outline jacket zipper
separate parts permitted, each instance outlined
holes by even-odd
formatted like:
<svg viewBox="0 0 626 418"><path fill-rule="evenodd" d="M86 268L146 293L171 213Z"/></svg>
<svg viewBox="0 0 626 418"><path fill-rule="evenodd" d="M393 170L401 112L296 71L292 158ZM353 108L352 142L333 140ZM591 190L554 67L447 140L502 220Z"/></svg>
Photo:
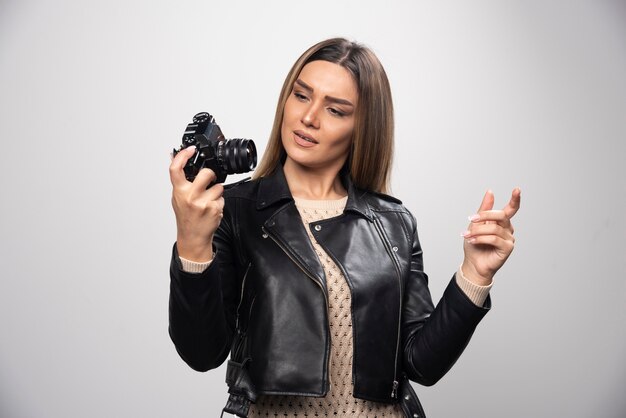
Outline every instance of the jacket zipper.
<svg viewBox="0 0 626 418"><path fill-rule="evenodd" d="M295 259L281 242L277 239L262 226L262 231L269 236L294 263L319 287L324 297L326 310L328 316L328 309L329 305L328 298L324 289L322 285L316 280L314 276L310 273L302 266L300 262ZM329 327L328 320L326 325L327 329L327 339L326 348L325 369L330 385L329 360L329 355L330 349L329 345L330 337L330 331Z"/></svg>
<svg viewBox="0 0 626 418"><path fill-rule="evenodd" d="M396 400L398 396L398 390L399 384L397 376L397 369L401 331L401 318L403 302L402 297L402 281L399 267L397 264L390 244L386 238L378 219L374 218L374 223L384 245L386 250L391 258L396 269L399 288L399 302L398 319L397 336L394 365L394 379L392 385L391 397Z"/></svg>
<svg viewBox="0 0 626 418"><path fill-rule="evenodd" d="M239 330L239 326L240 310L243 300L244 296L245 286L247 277L252 264L251 262L250 262L247 267L243 277L241 290L240 299L239 303L237 307L236 330Z"/></svg>

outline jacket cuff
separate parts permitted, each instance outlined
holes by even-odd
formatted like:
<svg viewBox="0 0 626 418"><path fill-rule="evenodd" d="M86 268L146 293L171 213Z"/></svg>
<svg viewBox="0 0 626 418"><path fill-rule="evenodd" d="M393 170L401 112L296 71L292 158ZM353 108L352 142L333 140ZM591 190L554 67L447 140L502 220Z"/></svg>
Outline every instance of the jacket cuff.
<svg viewBox="0 0 626 418"><path fill-rule="evenodd" d="M468 298L478 307L482 307L492 287L493 282L487 286L483 286L477 285L472 282L465 277L462 272L460 266L455 276L456 282L459 287Z"/></svg>
<svg viewBox="0 0 626 418"><path fill-rule="evenodd" d="M190 273L201 273L205 271L210 265L213 260L210 260L206 262L195 262L184 258L179 256L180 263L183 271Z"/></svg>
<svg viewBox="0 0 626 418"><path fill-rule="evenodd" d="M204 277L211 266L215 264L214 261L218 252L213 250L213 258L206 262L200 262L202 263L191 261L179 256L176 244L174 242L172 253L172 267L179 271L178 276L197 279Z"/></svg>
<svg viewBox="0 0 626 418"><path fill-rule="evenodd" d="M475 314L478 321L491 309L491 298L488 292L485 299L481 305L477 305L462 289L459 284L455 274L444 292L444 299L448 294L448 297L452 297L459 309L465 309L473 315Z"/></svg>

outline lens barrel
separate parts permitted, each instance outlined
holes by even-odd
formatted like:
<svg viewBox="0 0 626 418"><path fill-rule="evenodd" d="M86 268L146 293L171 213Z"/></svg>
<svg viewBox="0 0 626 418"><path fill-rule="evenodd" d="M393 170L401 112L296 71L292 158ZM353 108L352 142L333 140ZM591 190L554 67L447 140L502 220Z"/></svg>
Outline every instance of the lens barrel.
<svg viewBox="0 0 626 418"><path fill-rule="evenodd" d="M245 173L251 171L256 167L257 161L257 154L255 145L252 140L239 138L236 138L219 142L218 149L218 158L220 161L227 174Z"/></svg>

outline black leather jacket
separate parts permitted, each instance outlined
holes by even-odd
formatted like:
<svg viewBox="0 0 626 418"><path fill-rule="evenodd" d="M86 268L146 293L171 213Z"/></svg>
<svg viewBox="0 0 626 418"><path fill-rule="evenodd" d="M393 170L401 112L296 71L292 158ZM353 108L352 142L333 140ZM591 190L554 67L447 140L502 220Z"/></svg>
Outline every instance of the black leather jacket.
<svg viewBox="0 0 626 418"><path fill-rule="evenodd" d="M324 272L305 230L280 166L273 175L237 185L225 191L224 217L214 238L215 258L207 270L199 275L181 271L175 247L171 264L170 335L181 357L195 370L206 371L222 364L230 352L231 359L245 366L256 394L280 394L322 396L329 390L328 367L330 345L327 292ZM423 385L432 385L447 372L465 348L476 326L489 309L489 298L483 307L476 307L460 289L453 278L435 309L427 285L428 278L423 271L422 252L418 239L415 220L398 199L357 189L345 178L348 200L342 216L309 224L313 235L341 269L347 280L352 296L354 397L391 404L405 397L408 383L402 383L406 377Z"/></svg>

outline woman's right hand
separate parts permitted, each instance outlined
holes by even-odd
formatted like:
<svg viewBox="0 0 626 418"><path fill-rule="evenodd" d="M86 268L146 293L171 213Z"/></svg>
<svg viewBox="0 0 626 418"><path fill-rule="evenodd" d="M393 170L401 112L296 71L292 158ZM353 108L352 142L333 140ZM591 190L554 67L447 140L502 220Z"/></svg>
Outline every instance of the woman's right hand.
<svg viewBox="0 0 626 418"><path fill-rule="evenodd" d="M207 187L216 177L213 171L207 168L201 169L192 183L187 180L183 168L188 160L195 153L195 147L191 146L182 150L173 158L169 169L171 182L173 187L172 200L172 205L175 213L177 226L177 250L180 257L197 262L206 262L213 258L212 242L214 234L218 227L223 216L224 200L222 196L224 188L222 184L217 183L207 189Z"/></svg>

